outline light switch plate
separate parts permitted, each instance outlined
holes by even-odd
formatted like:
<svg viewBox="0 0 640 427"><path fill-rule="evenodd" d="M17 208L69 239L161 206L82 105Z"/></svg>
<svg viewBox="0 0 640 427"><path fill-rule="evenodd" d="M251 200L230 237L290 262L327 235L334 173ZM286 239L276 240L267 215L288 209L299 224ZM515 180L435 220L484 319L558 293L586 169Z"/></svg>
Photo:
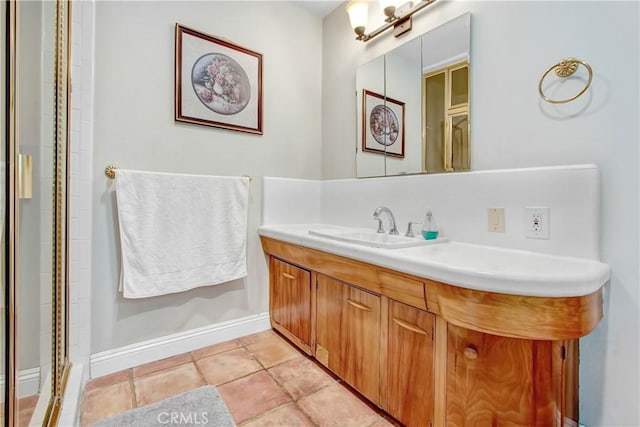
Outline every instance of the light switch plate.
<svg viewBox="0 0 640 427"><path fill-rule="evenodd" d="M498 207L500 208L488 208L488 231L492 232L505 233L505 212L504 208Z"/></svg>

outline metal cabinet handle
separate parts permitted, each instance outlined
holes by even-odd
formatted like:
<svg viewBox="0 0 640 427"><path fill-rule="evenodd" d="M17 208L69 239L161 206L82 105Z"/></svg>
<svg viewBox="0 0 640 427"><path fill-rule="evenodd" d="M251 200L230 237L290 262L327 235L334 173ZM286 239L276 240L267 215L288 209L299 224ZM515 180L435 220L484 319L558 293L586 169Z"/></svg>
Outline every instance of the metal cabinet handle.
<svg viewBox="0 0 640 427"><path fill-rule="evenodd" d="M402 320L394 317L393 321L401 327L410 331L423 335L429 335L429 333L425 330L417 326Z"/></svg>
<svg viewBox="0 0 640 427"><path fill-rule="evenodd" d="M294 275L284 272L283 271L282 276L283 276L288 279L290 280L294 280L297 278Z"/></svg>
<svg viewBox="0 0 640 427"><path fill-rule="evenodd" d="M351 299L347 299L347 302L351 305L361 310L367 311L371 311L373 310L369 307L359 302L355 301Z"/></svg>

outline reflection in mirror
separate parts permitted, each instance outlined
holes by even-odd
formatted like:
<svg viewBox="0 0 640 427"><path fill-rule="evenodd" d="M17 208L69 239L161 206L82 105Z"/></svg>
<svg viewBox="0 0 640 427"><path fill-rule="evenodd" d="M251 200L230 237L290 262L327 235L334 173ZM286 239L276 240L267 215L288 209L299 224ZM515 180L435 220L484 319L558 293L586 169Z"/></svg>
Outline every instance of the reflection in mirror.
<svg viewBox="0 0 640 427"><path fill-rule="evenodd" d="M385 55L386 71L385 75L386 83L386 96L405 103L405 112L403 129L405 141L405 148L404 157L385 156L386 170L386 175L394 175L420 172L422 155L421 106L422 102L420 84L422 72L421 43L421 38L417 38L398 47Z"/></svg>
<svg viewBox="0 0 640 427"><path fill-rule="evenodd" d="M431 173L468 170L470 166L470 147L469 132L470 128L469 99L470 13L468 13L446 23L423 35L423 88L424 134L423 167L422 172Z"/></svg>
<svg viewBox="0 0 640 427"><path fill-rule="evenodd" d="M424 167L423 172L430 173L469 170L469 143L469 118L468 63L464 62L454 66L444 68L430 74L425 75L424 92L425 125L424 142Z"/></svg>
<svg viewBox="0 0 640 427"><path fill-rule="evenodd" d="M385 166L384 157L385 145L380 145L381 151L364 151L365 141L365 137L367 134L369 121L366 113L365 100L365 92L381 95L384 104L384 92L385 60L384 56L380 56L366 63L359 67L356 77L357 111L357 115L359 122L357 128L356 176L361 177L385 176ZM370 98L381 99L374 96Z"/></svg>
<svg viewBox="0 0 640 427"><path fill-rule="evenodd" d="M469 170L469 113L468 64L466 61L459 64L442 68L424 76L424 109L425 113L424 154L424 167L423 172L430 173Z"/></svg>
<svg viewBox="0 0 640 427"><path fill-rule="evenodd" d="M386 93L378 91L388 98L403 102L405 106L403 131L405 143L404 156L396 156L373 154L361 151L364 125L358 125L356 165L356 177L440 172L470 169L469 61L470 53L470 14L466 13L437 27L426 33L359 67L356 73L356 85L358 96L358 120L363 121L362 92L369 85L386 88ZM375 72L383 73L376 77Z"/></svg>

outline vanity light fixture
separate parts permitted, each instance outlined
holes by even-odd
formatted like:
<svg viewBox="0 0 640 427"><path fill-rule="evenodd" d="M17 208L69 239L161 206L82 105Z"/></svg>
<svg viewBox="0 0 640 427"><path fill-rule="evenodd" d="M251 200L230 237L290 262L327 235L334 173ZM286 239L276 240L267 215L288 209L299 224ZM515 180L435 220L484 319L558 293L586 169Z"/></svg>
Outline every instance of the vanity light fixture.
<svg viewBox="0 0 640 427"><path fill-rule="evenodd" d="M356 39L366 42L372 39L390 28L394 27L394 36L397 37L411 30L412 26L412 15L421 10L436 0L419 0L414 5L412 1L399 0L379 0L380 8L383 10L386 17L385 24L367 34L365 32L368 19L368 2L365 0L352 0L347 5L346 10L349 16L352 28L356 34Z"/></svg>

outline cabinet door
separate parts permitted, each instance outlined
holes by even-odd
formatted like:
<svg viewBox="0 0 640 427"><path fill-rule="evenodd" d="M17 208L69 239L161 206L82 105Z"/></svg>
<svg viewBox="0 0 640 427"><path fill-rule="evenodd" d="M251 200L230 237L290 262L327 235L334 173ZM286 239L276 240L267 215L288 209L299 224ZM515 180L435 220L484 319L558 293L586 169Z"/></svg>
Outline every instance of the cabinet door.
<svg viewBox="0 0 640 427"><path fill-rule="evenodd" d="M272 326L297 344L308 353L311 354L311 276L309 271L271 257L270 264L270 310Z"/></svg>
<svg viewBox="0 0 640 427"><path fill-rule="evenodd" d="M375 403L379 403L379 393L380 317L380 297L358 289L322 275L317 275L317 333L316 358L331 370L369 399Z"/></svg>
<svg viewBox="0 0 640 427"><path fill-rule="evenodd" d="M420 427L432 425L434 410L434 347L433 334L435 317L429 313L389 299L387 362L387 388L386 411L407 427Z"/></svg>
<svg viewBox="0 0 640 427"><path fill-rule="evenodd" d="M559 426L563 417L561 408L562 374L563 357L562 342L536 341L495 336L473 331L448 324L447 376L447 393L446 400L447 426L455 427L472 426Z"/></svg>

